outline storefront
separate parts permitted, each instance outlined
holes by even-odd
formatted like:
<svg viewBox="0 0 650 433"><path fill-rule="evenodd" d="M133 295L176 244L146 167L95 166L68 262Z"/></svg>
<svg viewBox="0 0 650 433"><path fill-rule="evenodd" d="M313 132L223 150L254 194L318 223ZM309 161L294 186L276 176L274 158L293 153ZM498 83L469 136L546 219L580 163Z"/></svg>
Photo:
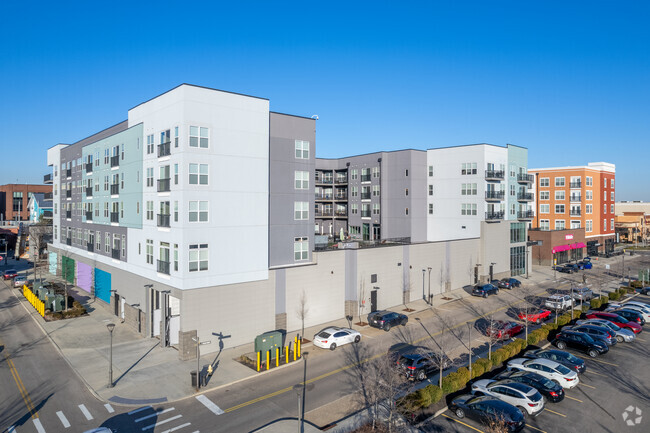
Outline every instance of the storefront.
<svg viewBox="0 0 650 433"><path fill-rule="evenodd" d="M532 261L533 265L539 265L552 266L554 263L559 264L578 261L582 259L586 254L587 246L585 240L585 234L584 227L580 229L558 230L549 230L529 229L528 234L530 241L542 241L541 245L535 245L531 247Z"/></svg>

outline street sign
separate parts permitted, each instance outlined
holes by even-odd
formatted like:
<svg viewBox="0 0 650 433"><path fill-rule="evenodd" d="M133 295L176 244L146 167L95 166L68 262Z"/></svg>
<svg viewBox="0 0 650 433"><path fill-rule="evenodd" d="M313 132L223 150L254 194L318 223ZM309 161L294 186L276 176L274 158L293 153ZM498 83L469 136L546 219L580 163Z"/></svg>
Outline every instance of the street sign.
<svg viewBox="0 0 650 433"><path fill-rule="evenodd" d="M608 264L606 264L605 267L606 270L609 270L610 269L610 265Z"/></svg>
<svg viewBox="0 0 650 433"><path fill-rule="evenodd" d="M211 340L207 340L209 341L202 341L198 344L200 345L204 345L211 344Z"/></svg>

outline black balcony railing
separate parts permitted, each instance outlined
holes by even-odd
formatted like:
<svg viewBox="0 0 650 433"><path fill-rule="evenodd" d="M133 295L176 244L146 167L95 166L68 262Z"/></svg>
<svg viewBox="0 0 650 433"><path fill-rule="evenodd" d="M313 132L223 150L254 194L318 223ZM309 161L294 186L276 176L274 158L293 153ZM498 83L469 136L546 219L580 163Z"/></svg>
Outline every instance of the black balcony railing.
<svg viewBox="0 0 650 433"><path fill-rule="evenodd" d="M66 210L66 218L69 219L71 218L71 214L72 214L71 210Z"/></svg>
<svg viewBox="0 0 650 433"><path fill-rule="evenodd" d="M520 173L517 176L517 181L521 183L532 183L534 179L534 176L530 174Z"/></svg>
<svg viewBox="0 0 650 433"><path fill-rule="evenodd" d="M361 177L361 182L370 182L371 180L371 175L369 174L362 174Z"/></svg>
<svg viewBox="0 0 650 433"><path fill-rule="evenodd" d="M326 217L334 215L331 209L329 210L317 210L316 212L316 216L321 217Z"/></svg>
<svg viewBox="0 0 650 433"><path fill-rule="evenodd" d="M504 212L502 211L489 211L487 212L486 213L486 217L485 217L487 221L502 220L504 217Z"/></svg>
<svg viewBox="0 0 650 433"><path fill-rule="evenodd" d="M88 242L87 245L87 251L90 252L94 252L94 242Z"/></svg>
<svg viewBox="0 0 650 433"><path fill-rule="evenodd" d="M53 212L49 210L44 210L42 215L43 215L44 218L52 218L53 216Z"/></svg>
<svg viewBox="0 0 650 433"><path fill-rule="evenodd" d="M93 188L91 187L86 187L86 197L91 197L93 194Z"/></svg>
<svg viewBox="0 0 650 433"><path fill-rule="evenodd" d="M118 195L119 193L119 184L111 184L110 187L110 191L111 195Z"/></svg>
<svg viewBox="0 0 650 433"><path fill-rule="evenodd" d="M170 227L170 214L157 214L157 226L160 227Z"/></svg>
<svg viewBox="0 0 650 433"><path fill-rule="evenodd" d="M505 178L505 174L503 170L486 170L485 173L485 179L490 180L502 180Z"/></svg>
<svg viewBox="0 0 650 433"><path fill-rule="evenodd" d="M66 239L66 244L70 246L72 243L71 238L69 237L67 238Z"/></svg>
<svg viewBox="0 0 650 433"><path fill-rule="evenodd" d="M518 219L530 219L534 218L534 211L532 210L526 210L524 211L518 211Z"/></svg>
<svg viewBox="0 0 650 433"><path fill-rule="evenodd" d="M517 196L518 201L532 201L533 199L533 194L531 193L518 193Z"/></svg>
<svg viewBox="0 0 650 433"><path fill-rule="evenodd" d="M85 216L86 214L86 221L92 221L93 219L93 212L91 211L86 211Z"/></svg>
<svg viewBox="0 0 650 433"><path fill-rule="evenodd" d="M370 210L366 211L363 211L362 209L361 213L361 217L370 218L371 216L371 212Z"/></svg>
<svg viewBox="0 0 650 433"><path fill-rule="evenodd" d="M91 162L89 162L85 164L85 167L86 173L92 173L93 171L93 163Z"/></svg>
<svg viewBox="0 0 650 433"><path fill-rule="evenodd" d="M44 179L43 183L46 184L52 184L53 182L53 176L50 172L50 174L44 175Z"/></svg>
<svg viewBox="0 0 650 433"><path fill-rule="evenodd" d="M571 209L570 211L570 215L573 216L581 216L581 210L579 209Z"/></svg>
<svg viewBox="0 0 650 433"><path fill-rule="evenodd" d="M71 198L72 194L72 190L66 190L66 196L67 198Z"/></svg>
<svg viewBox="0 0 650 433"><path fill-rule="evenodd" d="M362 191L361 195L361 199L363 200L367 200L371 199L371 193L367 192L369 193L363 193Z"/></svg>
<svg viewBox="0 0 650 433"><path fill-rule="evenodd" d="M347 193L338 193L335 195L335 199L338 200L346 200L348 196L347 197Z"/></svg>
<svg viewBox="0 0 650 433"><path fill-rule="evenodd" d="M581 202L581 195L570 195L570 201L573 202Z"/></svg>
<svg viewBox="0 0 650 433"><path fill-rule="evenodd" d="M315 183L326 184L332 184L333 182L331 177L324 178L322 177L317 176L315 180L317 182Z"/></svg>
<svg viewBox="0 0 650 433"><path fill-rule="evenodd" d="M118 167L119 165L119 155L114 155L116 156L111 156L110 161L111 168L112 167Z"/></svg>
<svg viewBox="0 0 650 433"><path fill-rule="evenodd" d="M118 248L113 248L112 251L112 258L115 259L120 259L120 249Z"/></svg>
<svg viewBox="0 0 650 433"><path fill-rule="evenodd" d="M110 215L110 222L113 223L118 223L119 221L119 212L111 212Z"/></svg>
<svg viewBox="0 0 650 433"><path fill-rule="evenodd" d="M160 157L169 156L171 152L171 142L167 142L158 145L158 157Z"/></svg>
<svg viewBox="0 0 650 433"><path fill-rule="evenodd" d="M486 191L485 196L486 200L503 200L505 196L505 192L503 191L499 191L490 190Z"/></svg>
<svg viewBox="0 0 650 433"><path fill-rule="evenodd" d="M579 181L575 182L570 182L570 188L581 188L581 182Z"/></svg>
<svg viewBox="0 0 650 433"><path fill-rule="evenodd" d="M315 199L320 200L331 200L332 198L332 194L320 194L316 193L315 195Z"/></svg>
<svg viewBox="0 0 650 433"><path fill-rule="evenodd" d="M51 192L49 192L44 194L44 200L49 201L51 201L53 198L53 193Z"/></svg>
<svg viewBox="0 0 650 433"><path fill-rule="evenodd" d="M157 182L157 191L160 192L168 192L170 191L171 179L169 178L165 178L163 179L159 179Z"/></svg>
<svg viewBox="0 0 650 433"><path fill-rule="evenodd" d="M157 260L157 272L165 274L170 274L170 262L168 261Z"/></svg>
<svg viewBox="0 0 650 433"><path fill-rule="evenodd" d="M336 183L339 184L344 184L348 182L347 177L337 177L336 179Z"/></svg>
<svg viewBox="0 0 650 433"><path fill-rule="evenodd" d="M71 169L67 169L66 172L66 176L67 178L71 178L72 172L72 170Z"/></svg>
<svg viewBox="0 0 650 433"><path fill-rule="evenodd" d="M347 217L347 211L345 210L337 210L335 213L336 216L341 217Z"/></svg>

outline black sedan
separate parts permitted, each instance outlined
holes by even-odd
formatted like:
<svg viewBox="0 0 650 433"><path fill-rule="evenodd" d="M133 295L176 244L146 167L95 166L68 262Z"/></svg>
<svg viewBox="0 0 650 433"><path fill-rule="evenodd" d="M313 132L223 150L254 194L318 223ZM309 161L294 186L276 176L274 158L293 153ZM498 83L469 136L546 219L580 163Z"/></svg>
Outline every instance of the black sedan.
<svg viewBox="0 0 650 433"><path fill-rule="evenodd" d="M510 380L525 384L538 390L548 400L554 403L562 401L565 397L565 393L563 389L559 384L536 373L523 371L505 371L494 377L495 380L510 379Z"/></svg>
<svg viewBox="0 0 650 433"><path fill-rule="evenodd" d="M572 268L571 267L556 265L558 266L554 266L553 269L559 272L564 273L570 273L574 272Z"/></svg>
<svg viewBox="0 0 650 433"><path fill-rule="evenodd" d="M554 349L538 349L527 351L523 356L532 359L538 358L542 358L551 360L561 364L575 371L580 374L586 370L586 365L585 361L568 352Z"/></svg>
<svg viewBox="0 0 650 433"><path fill-rule="evenodd" d="M367 319L370 326L382 329L385 331L389 331L392 326L400 325L405 326L408 321L408 317L405 315L400 313L388 311L376 311L369 314Z"/></svg>
<svg viewBox="0 0 650 433"><path fill-rule="evenodd" d="M492 294L497 294L499 293L499 289L498 287L493 285L494 284L484 284L482 285L477 285L473 287L472 291L472 295L475 296L481 296L485 298Z"/></svg>
<svg viewBox="0 0 650 433"><path fill-rule="evenodd" d="M616 314L628 320L638 324L641 326L645 325L645 320L640 312L631 309L619 308L620 309L609 310L607 311Z"/></svg>
<svg viewBox="0 0 650 433"><path fill-rule="evenodd" d="M525 426L524 416L518 408L498 399L487 396L481 396L477 397L470 394L466 394L455 398L451 402L448 407L458 418L462 418L467 417L485 425L503 422L507 428L509 432L517 432L522 430Z"/></svg>
<svg viewBox="0 0 650 433"><path fill-rule="evenodd" d="M593 339L591 336L583 333L566 330L562 330L556 337L552 343L561 350L570 347L580 350L586 353L591 357L594 358L609 351L607 344L603 341Z"/></svg>

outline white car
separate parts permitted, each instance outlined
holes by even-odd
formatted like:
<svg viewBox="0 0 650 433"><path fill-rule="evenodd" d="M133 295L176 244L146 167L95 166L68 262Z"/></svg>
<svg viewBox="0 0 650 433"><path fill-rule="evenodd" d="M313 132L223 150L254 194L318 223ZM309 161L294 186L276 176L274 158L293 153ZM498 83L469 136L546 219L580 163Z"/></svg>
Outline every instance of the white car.
<svg viewBox="0 0 650 433"><path fill-rule="evenodd" d="M557 309L562 310L570 308L576 301L569 295L565 295L558 294L550 296L546 299L544 306L552 310L556 310Z"/></svg>
<svg viewBox="0 0 650 433"><path fill-rule="evenodd" d="M314 336L313 343L315 346L326 349L335 350L337 346L339 346L350 343L358 343L361 339L361 334L357 331L349 328L329 327L322 330Z"/></svg>
<svg viewBox="0 0 650 433"><path fill-rule="evenodd" d="M649 309L650 309L650 304L645 303L637 301L629 301L624 304L625 305L634 305Z"/></svg>
<svg viewBox="0 0 650 433"><path fill-rule="evenodd" d="M579 381L578 373L554 361L541 358L535 359L517 358L508 362L507 367L508 370L528 371L537 373L557 383L565 389L571 389L578 385Z"/></svg>
<svg viewBox="0 0 650 433"><path fill-rule="evenodd" d="M489 379L475 381L471 386L471 393L477 395L485 395L495 397L520 409L524 414L528 413L529 415L536 416L544 409L545 404L545 400L538 390L532 387L522 383L507 379L498 381Z"/></svg>
<svg viewBox="0 0 650 433"><path fill-rule="evenodd" d="M634 311L640 313L646 322L650 321L650 309L642 307L635 304L626 303L622 304L613 304L604 311L611 311L616 309L621 308Z"/></svg>
<svg viewBox="0 0 650 433"><path fill-rule="evenodd" d="M21 287L25 284L27 284L27 277L25 276L19 275L14 278L14 282L13 283L14 287Z"/></svg>

